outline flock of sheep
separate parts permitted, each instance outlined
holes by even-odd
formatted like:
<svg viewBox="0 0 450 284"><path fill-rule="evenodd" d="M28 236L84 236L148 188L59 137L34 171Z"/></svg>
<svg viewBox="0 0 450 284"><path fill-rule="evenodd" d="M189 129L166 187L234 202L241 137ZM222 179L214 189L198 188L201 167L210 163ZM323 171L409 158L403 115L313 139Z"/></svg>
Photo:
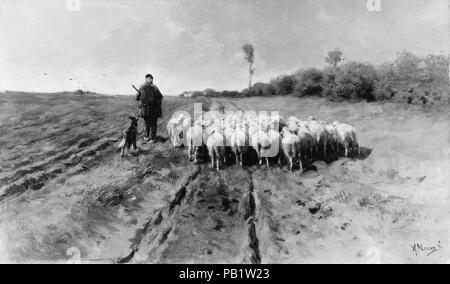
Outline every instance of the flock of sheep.
<svg viewBox="0 0 450 284"><path fill-rule="evenodd" d="M301 120L293 116L286 119L279 115L257 114L253 112L207 112L195 120L192 125L190 115L182 112L175 114L168 123L167 128L169 135L174 147L183 146L188 148L189 161L198 162L199 155L207 150L213 168L219 169L230 159L242 166L244 155L250 151L256 152L260 166L264 160L269 167L269 158L276 159L281 167L283 159L287 162L291 171L297 162L302 173L304 163L311 163L317 160L327 161L327 156L332 155L337 156L341 155L348 156L350 150L356 149L359 154L359 147L355 128L350 125L336 121L331 124L316 120L313 116L306 120Z"/></svg>

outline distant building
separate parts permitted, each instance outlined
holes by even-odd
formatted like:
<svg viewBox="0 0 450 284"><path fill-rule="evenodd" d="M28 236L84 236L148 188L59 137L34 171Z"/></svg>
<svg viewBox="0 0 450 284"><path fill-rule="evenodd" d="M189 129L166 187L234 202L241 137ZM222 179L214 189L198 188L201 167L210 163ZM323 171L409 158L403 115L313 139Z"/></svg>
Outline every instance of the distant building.
<svg viewBox="0 0 450 284"><path fill-rule="evenodd" d="M193 93L192 91L185 91L179 96L182 97L188 97L188 98L192 97Z"/></svg>

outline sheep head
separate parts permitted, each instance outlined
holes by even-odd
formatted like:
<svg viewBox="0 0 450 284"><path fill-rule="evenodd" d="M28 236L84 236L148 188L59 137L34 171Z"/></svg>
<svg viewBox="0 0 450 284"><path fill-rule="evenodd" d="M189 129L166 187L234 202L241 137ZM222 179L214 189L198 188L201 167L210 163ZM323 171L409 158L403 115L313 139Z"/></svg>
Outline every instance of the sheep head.
<svg viewBox="0 0 450 284"><path fill-rule="evenodd" d="M289 133L290 133L290 131L287 127L283 127L283 129L281 131L281 135L284 136Z"/></svg>

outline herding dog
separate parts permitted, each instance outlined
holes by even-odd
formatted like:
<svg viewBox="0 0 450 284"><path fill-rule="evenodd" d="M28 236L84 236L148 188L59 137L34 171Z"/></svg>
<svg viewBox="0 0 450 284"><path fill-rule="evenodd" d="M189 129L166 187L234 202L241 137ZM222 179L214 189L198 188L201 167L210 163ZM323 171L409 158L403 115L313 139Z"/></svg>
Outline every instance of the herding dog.
<svg viewBox="0 0 450 284"><path fill-rule="evenodd" d="M131 121L131 125L127 127L124 131L123 136L123 138L118 147L121 148L121 156L124 156L125 150L126 147L128 153L130 148L132 145L135 151L137 148L136 144L137 136L137 126L138 118L132 116L128 116Z"/></svg>

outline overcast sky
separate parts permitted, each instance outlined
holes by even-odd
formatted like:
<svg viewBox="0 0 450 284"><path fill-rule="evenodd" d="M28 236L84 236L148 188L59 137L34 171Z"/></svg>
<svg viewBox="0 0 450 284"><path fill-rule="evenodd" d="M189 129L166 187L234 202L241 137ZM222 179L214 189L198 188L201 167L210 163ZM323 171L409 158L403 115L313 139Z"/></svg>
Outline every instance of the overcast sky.
<svg viewBox="0 0 450 284"><path fill-rule="evenodd" d="M268 81L273 76L307 67L323 67L326 52L336 47L342 50L347 60L354 59L378 64L393 59L398 51L409 50L420 55L437 54L447 49L449 41L447 0L381 0L381 12L368 12L365 0L161 0L128 1L124 0L80 0L80 11L69 11L66 0L0 0L0 89L34 91L48 91L73 90L79 86L89 90L112 94L132 94L131 84L141 84L146 73L153 73L156 83L164 94L178 94L185 90L202 90L209 87L217 89L244 89L248 83L247 67L241 51L241 45L247 40L256 46L256 81Z"/></svg>

